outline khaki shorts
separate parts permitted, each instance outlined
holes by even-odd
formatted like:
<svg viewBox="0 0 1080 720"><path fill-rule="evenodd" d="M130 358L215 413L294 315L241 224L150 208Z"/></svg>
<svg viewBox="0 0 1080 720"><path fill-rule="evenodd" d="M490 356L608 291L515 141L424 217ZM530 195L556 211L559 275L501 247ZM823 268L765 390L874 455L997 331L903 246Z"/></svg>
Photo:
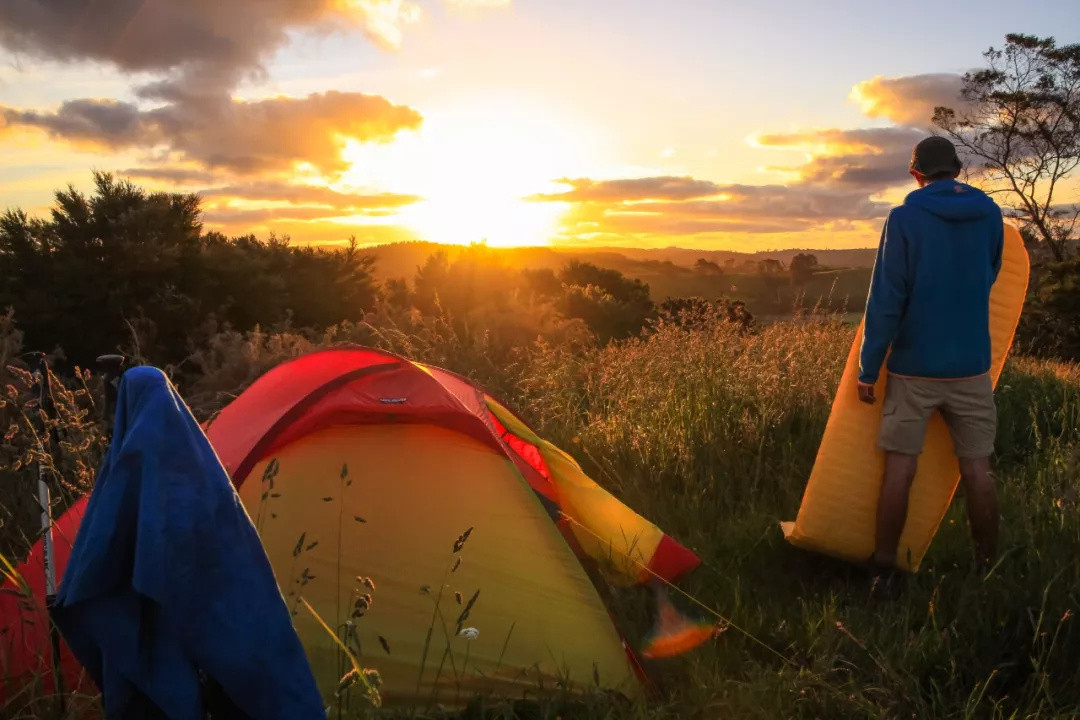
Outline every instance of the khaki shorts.
<svg viewBox="0 0 1080 720"><path fill-rule="evenodd" d="M952 435L957 456L963 458L977 458L988 457L993 453L997 424L997 415L991 378L987 374L976 377L956 380L937 380L888 375L878 445L882 450L910 455L921 455L927 425L934 410L940 411Z"/></svg>

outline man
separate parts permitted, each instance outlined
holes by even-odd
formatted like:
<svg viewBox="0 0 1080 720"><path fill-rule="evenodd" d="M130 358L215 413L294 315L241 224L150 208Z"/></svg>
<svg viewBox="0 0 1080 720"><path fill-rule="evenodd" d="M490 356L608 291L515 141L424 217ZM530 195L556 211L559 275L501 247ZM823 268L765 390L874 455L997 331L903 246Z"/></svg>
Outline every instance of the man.
<svg viewBox="0 0 1080 720"><path fill-rule="evenodd" d="M873 564L880 576L895 566L899 541L906 519L909 496L930 415L940 410L952 434L960 467L977 564L985 568L995 555L998 530L998 507L995 487L989 473L997 422L990 370L989 295L1001 265L1004 234L1001 210L985 193L956 180L962 166L952 142L937 136L925 138L913 150L909 171L920 187L889 213L883 230L866 307L858 389L859 400L871 404L876 401L874 387L888 351L887 378L878 446L885 451L885 471L879 499Z"/></svg>

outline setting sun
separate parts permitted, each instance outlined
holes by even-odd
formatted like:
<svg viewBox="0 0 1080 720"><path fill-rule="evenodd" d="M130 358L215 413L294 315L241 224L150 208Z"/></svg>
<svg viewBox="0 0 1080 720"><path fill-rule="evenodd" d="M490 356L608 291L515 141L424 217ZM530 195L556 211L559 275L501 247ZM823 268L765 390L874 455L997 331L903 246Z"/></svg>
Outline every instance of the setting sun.
<svg viewBox="0 0 1080 720"><path fill-rule="evenodd" d="M420 130L399 136L392 145L348 144L343 155L351 167L342 177L341 187L362 188L378 183L383 188L408 187L423 199L402 209L396 220L423 239L450 244L485 243L492 246L548 245L566 205L562 203L540 203L524 200L528 196L553 189L552 179L585 164L592 153L583 137L538 104L513 106L495 102L428 114Z"/></svg>

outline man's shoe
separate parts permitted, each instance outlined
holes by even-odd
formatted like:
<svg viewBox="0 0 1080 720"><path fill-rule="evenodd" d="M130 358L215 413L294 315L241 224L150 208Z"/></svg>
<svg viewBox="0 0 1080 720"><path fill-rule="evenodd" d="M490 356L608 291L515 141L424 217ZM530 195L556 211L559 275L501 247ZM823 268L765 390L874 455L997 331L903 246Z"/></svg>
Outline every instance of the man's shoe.
<svg viewBox="0 0 1080 720"><path fill-rule="evenodd" d="M870 600L884 600L889 601L897 599L901 593L902 578L900 572L892 568L874 568L870 589Z"/></svg>

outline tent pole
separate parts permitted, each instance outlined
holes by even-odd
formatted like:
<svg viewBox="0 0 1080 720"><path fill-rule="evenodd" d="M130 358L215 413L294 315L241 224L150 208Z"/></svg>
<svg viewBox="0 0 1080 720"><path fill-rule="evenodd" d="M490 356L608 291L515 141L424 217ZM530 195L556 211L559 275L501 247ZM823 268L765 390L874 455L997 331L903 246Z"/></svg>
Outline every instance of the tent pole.
<svg viewBox="0 0 1080 720"><path fill-rule="evenodd" d="M47 469L43 458L56 444L57 427L48 428L48 417L53 411L48 363L44 352L30 353L30 362L38 392L38 448L39 456L37 464L38 474L38 495L41 512L40 516L43 550L43 564L46 592L46 609L50 614L56 598L57 591L51 511L51 495L47 479ZM65 711L65 702L61 662L59 630L50 617L49 626L52 671L57 704L57 717L62 717Z"/></svg>

